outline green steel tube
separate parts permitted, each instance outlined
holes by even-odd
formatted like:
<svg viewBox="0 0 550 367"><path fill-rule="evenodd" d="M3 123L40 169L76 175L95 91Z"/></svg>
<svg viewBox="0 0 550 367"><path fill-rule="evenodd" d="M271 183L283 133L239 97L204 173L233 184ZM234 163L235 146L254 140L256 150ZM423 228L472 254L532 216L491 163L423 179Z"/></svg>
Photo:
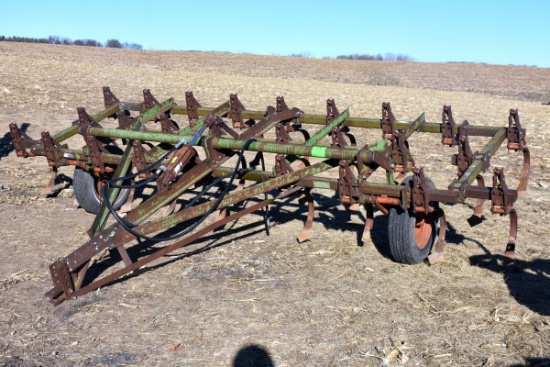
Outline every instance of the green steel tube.
<svg viewBox="0 0 550 367"><path fill-rule="evenodd" d="M368 118L348 117L342 126L376 129L381 129L382 124L381 119L375 118ZM466 126L465 131L470 135L492 136L499 129L498 127L482 126L478 127L474 126ZM305 114L298 119L300 123L319 125L326 125L326 116L322 115ZM441 122L426 122L419 127L418 132L441 133ZM258 111L246 110L241 112L243 119L247 119L260 120L265 117L265 111ZM395 125L396 129L401 130L407 129L411 123L410 121L396 120ZM175 114L187 115L186 106L176 106L171 110ZM214 109L202 107L197 109L198 116L204 116ZM455 127L455 134L458 134L458 124Z"/></svg>
<svg viewBox="0 0 550 367"><path fill-rule="evenodd" d="M419 130L419 129L425 122L425 113L422 113L414 122L410 124L405 132L405 139L408 139L414 132Z"/></svg>
<svg viewBox="0 0 550 367"><path fill-rule="evenodd" d="M351 127L374 128L381 128L381 119L371 118L350 118L342 125ZM300 123L319 125L326 125L326 116L322 115L305 114L298 119ZM265 116L265 111L245 110L241 112L242 119L262 120ZM175 106L171 111L175 114L187 115L186 106ZM204 116L213 111L213 108L203 108L205 107L196 109L199 116ZM401 128L405 128L408 124L408 122L397 122L402 125ZM440 132L440 128L438 128L436 132Z"/></svg>
<svg viewBox="0 0 550 367"><path fill-rule="evenodd" d="M333 128L338 126L342 124L349 116L349 109L346 109L341 115L336 118L329 124L324 127L318 132L312 136L308 140L305 145L310 147L316 145L322 138L326 136L331 132Z"/></svg>
<svg viewBox="0 0 550 367"><path fill-rule="evenodd" d="M53 136L53 139L58 142L61 142L75 135L78 131L79 127L78 120L72 122L72 126L68 128ZM92 117L96 122L98 122L114 114L120 110L120 106L117 104L106 109L101 111Z"/></svg>
<svg viewBox="0 0 550 367"><path fill-rule="evenodd" d="M268 153L283 154L287 155L292 154L302 156L308 156L322 158L353 160L362 147L349 147L345 149L339 149L324 145L310 146L291 144L283 144L255 141L249 145L248 151L260 151ZM89 128L88 133L95 136L101 136L113 138L122 138L134 140L141 140L161 142L175 144L183 139L190 141L192 136L173 135L158 133L148 133L116 129L94 128ZM212 140L212 144L214 148L240 150L244 145L246 141L223 138L207 138ZM384 151L385 147L385 140L380 140L373 146L368 149L371 151ZM370 153L363 151L362 158L363 162L367 163L371 161Z"/></svg>
<svg viewBox="0 0 550 367"><path fill-rule="evenodd" d="M117 178L125 176L129 171L132 160L134 149L133 145L130 142L126 147L124 154L123 154L114 174L112 178ZM88 233L92 237L100 230L104 227L109 214L110 214L104 202L102 200L100 207L100 209L94 220L94 221ZM109 202L114 203L120 192L121 188L111 187L108 191ZM135 130L139 131L141 127L141 123L139 122L135 125Z"/></svg>
<svg viewBox="0 0 550 367"><path fill-rule="evenodd" d="M229 194L223 199L218 208L221 209L277 188L296 182L305 177L314 175L335 167L337 162L328 160L281 176L276 177L267 181L250 186L240 191L235 191ZM155 232L172 228L178 224L193 218L204 215L214 204L213 200L162 218L155 219L135 228L135 230L142 234L149 234ZM123 237L115 239L116 245L124 243L132 236L125 233Z"/></svg>
<svg viewBox="0 0 550 367"><path fill-rule="evenodd" d="M137 118L128 126L127 130L135 130L135 127L139 124L141 124L154 118L160 114L167 111L172 108L175 104L174 98L171 98L151 108L146 111Z"/></svg>
<svg viewBox="0 0 550 367"><path fill-rule="evenodd" d="M343 126L375 129L381 129L382 123L381 119L375 118L369 118L349 117L344 121ZM492 136L499 128L495 127L483 126L478 127L472 126L467 126L464 131L469 135ZM322 115L309 114L305 114L297 120L301 123L317 125L326 125L326 116ZM418 129L419 132L441 133L441 122L425 122ZM265 116L265 111L244 110L241 113L243 119L262 120ZM118 108L136 111L140 110L142 103L121 102ZM187 115L187 109L185 105L174 105L172 108L172 114ZM407 129L412 122L401 120L396 120L395 125L396 129L401 130ZM216 108L201 107L196 109L198 116L204 117ZM455 127L455 134L458 133L458 124ZM188 133L184 132L180 135L185 135Z"/></svg>
<svg viewBox="0 0 550 367"><path fill-rule="evenodd" d="M482 158L485 154L489 153L491 157L494 155L500 146L506 138L506 128L500 128L493 136L490 140L481 151L476 158L468 168L460 177L459 179L452 183L449 187L449 189L459 189L464 182L466 182L471 185L483 168Z"/></svg>
<svg viewBox="0 0 550 367"><path fill-rule="evenodd" d="M63 158L65 159L78 161L83 162L87 164L91 164L91 161L88 155L82 150L68 149L62 149ZM104 163L115 165L119 164L121 159L121 155L117 154L113 154L101 152L101 156Z"/></svg>
<svg viewBox="0 0 550 367"><path fill-rule="evenodd" d="M173 99L170 99L158 105L153 107L142 114L132 123L131 128L137 132L139 131L143 122L148 120L170 108L174 103ZM112 178L117 178L125 176L128 172L130 168L134 151L133 145L129 142ZM104 202L102 202L99 210L89 231L90 237L93 237L97 231L103 228L110 213L109 212ZM112 187L108 192L109 200L112 204L116 199L121 189Z"/></svg>
<svg viewBox="0 0 550 367"><path fill-rule="evenodd" d="M354 160L356 155L361 149L361 147L354 147L354 149L342 149L332 148L328 146L305 146L260 142L254 142L249 145L247 150L252 151L259 151L269 153L283 154L287 155L291 154L301 156L305 156L343 160ZM215 148L239 150L243 147L245 142L236 140L213 138L212 144ZM361 158L366 163L371 162L371 154L365 151ZM379 150L379 145L369 149L369 151Z"/></svg>
<svg viewBox="0 0 550 367"><path fill-rule="evenodd" d="M197 131L204 123L207 113L202 115L201 114L199 110L199 116L200 114L201 118L197 120L195 124L192 126L188 126L185 128L181 129L178 133L180 135L190 135ZM227 108L225 108L218 107L217 115L222 116L226 115L229 111L229 107L228 103L227 101L226 103L228 106ZM176 113L174 112L177 106L172 107L172 113ZM185 110L185 114L187 114L186 108ZM197 109L202 111L202 108ZM215 110L216 109L211 109L211 111Z"/></svg>
<svg viewBox="0 0 550 367"><path fill-rule="evenodd" d="M115 139L120 138L135 140L150 141L175 144L184 139L190 141L193 135L175 135L170 134L145 132L126 130L118 129L100 128L88 127L88 133L94 136L107 137Z"/></svg>

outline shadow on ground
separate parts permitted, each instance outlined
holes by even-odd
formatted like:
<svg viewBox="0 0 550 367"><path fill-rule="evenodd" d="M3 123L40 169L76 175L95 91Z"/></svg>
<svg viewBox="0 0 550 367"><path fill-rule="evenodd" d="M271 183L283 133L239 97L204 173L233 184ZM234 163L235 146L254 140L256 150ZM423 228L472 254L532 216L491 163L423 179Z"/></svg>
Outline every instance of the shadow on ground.
<svg viewBox="0 0 550 367"><path fill-rule="evenodd" d="M491 254L483 245L479 244L486 254L469 257L472 265L484 268L488 270L502 274L505 282L509 289L510 295L519 303L527 307L531 310L541 315L550 316L550 260L546 259L535 259L530 261L518 260L510 261L510 259L502 255L496 254ZM541 364L546 365L550 366L550 364Z"/></svg>
<svg viewBox="0 0 550 367"><path fill-rule="evenodd" d="M550 358L526 358L525 360L525 364L518 364L510 365L507 367L550 367Z"/></svg>
<svg viewBox="0 0 550 367"><path fill-rule="evenodd" d="M274 367L274 364L269 353L266 349L261 346L252 344L244 347L239 350L235 356L233 362L232 367Z"/></svg>
<svg viewBox="0 0 550 367"><path fill-rule="evenodd" d="M201 246L190 251L163 255L165 261L151 266L144 266L129 274L108 283L112 285L143 273L157 269L184 258L191 257L218 247L227 245L237 240L253 236L265 231L265 225L263 219L263 212L259 210L252 214L259 220L242 225L237 225L238 220L223 226L223 236L216 231L190 242L189 244ZM337 199L330 197L315 195L317 211L319 218L315 220L327 229L357 232L357 245L362 245L361 239L364 224L352 222L352 216L357 214L364 223L364 216L359 212L352 212L340 205ZM276 225L293 221L300 221L304 223L307 216L307 205L299 204L290 197L270 207L270 215L271 223ZM115 249L106 254L88 270L84 284L89 284L102 276L106 270L122 260L119 254ZM136 261L154 253L166 245L162 243L157 243L147 240L139 240L137 244L128 247L127 251L132 261ZM174 237L197 219L192 219L157 235L161 237ZM246 206L261 201L255 197L231 207L231 212L239 211ZM383 223L377 223L373 229L376 238L383 238L382 234L387 232L383 227ZM195 203L197 205L212 199L211 197L205 198ZM142 193L136 193L136 197L140 197ZM381 243L379 248L384 248Z"/></svg>

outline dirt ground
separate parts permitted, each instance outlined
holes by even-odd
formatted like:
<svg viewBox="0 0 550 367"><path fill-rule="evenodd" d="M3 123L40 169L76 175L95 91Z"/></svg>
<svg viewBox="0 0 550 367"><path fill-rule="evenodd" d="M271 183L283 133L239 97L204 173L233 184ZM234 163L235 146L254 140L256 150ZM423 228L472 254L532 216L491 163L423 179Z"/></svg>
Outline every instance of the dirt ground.
<svg viewBox="0 0 550 367"><path fill-rule="evenodd" d="M214 53L145 52L65 46L0 43L0 223L0 366L374 366L550 366L550 251L548 244L550 165L550 136L545 123L550 120L550 83L550 69L490 65L395 63L323 60ZM377 212L371 241L360 242L365 212L348 212L329 191L314 190L317 207L311 240L298 245L295 238L307 214L294 200L273 206L271 236L266 236L260 216L251 214L226 230L213 233L192 246L167 256L130 277L53 308L43 294L51 288L48 264L85 244L93 216L76 207L70 190L73 168L60 168L59 196L38 198L50 176L45 158L18 159L12 149L7 125L14 121L32 137L39 138L41 131L59 132L76 119L76 107L84 107L92 114L102 109L101 86L108 85L121 100L140 101L143 88L150 88L159 101L172 97L184 105L184 92L191 89L202 105L216 107L236 91L246 108L261 110L275 103L275 96L284 95L288 105L310 113L325 114L325 99L334 97L341 111L349 106L352 116L379 117L381 102L390 101L397 119L413 120L425 111L428 121L440 121L442 104L451 104L456 121L468 120L473 125L505 126L510 108L518 108L531 153L531 177L527 193L515 205L519 218L516 262L505 267L496 260L503 251L508 238L509 218L490 215L488 203L484 208L485 221L475 228L467 225L474 203L444 207L449 226L444 261L434 266L396 264L387 255L387 218ZM456 176L450 160L455 148L441 147L438 134L414 134L409 141L416 161L441 189ZM509 187L517 187L522 156L502 148L490 163L504 167ZM356 132L363 144L379 137ZM83 139L76 135L68 144L80 148ZM473 140L474 150L487 140ZM108 264L110 254L101 255Z"/></svg>

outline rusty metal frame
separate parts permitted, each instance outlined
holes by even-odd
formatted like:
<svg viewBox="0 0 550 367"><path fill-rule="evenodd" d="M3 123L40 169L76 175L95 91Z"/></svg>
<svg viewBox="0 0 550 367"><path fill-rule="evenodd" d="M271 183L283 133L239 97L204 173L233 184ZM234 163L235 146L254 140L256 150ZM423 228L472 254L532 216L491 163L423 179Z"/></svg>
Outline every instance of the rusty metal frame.
<svg viewBox="0 0 550 367"><path fill-rule="evenodd" d="M140 172L139 178L158 179L158 191L127 214L124 220L134 225L132 233L118 222L104 228L109 211L102 206L89 232L91 239L67 256L52 263L50 270L54 287L46 294L54 304L77 297L117 279L176 249L189 244L216 228L269 205L275 200L300 195L299 202L307 205L307 218L297 238L300 243L310 238L314 213L313 189L326 189L338 191L340 202L352 211L364 206L367 213L362 239L367 240L372 227L374 206L386 214L395 206L435 216L440 224L440 232L428 261L432 264L442 260L446 229L445 214L438 204L464 203L467 199L477 200L474 216L481 218L483 202L490 201L490 213L510 216L510 234L505 253L509 257L513 257L517 234L517 214L513 206L520 193L526 191L530 166L530 157L526 142L526 131L520 124L518 110L510 110L508 125L504 127L471 126L467 121L456 125L450 106L443 106L442 122L426 122L424 114L410 122L395 119L389 103L382 103L381 119L351 117L349 110L339 111L334 100L327 100L327 112L325 116L307 114L297 108L289 108L282 96L276 97L276 107L267 107L266 111L247 111L235 93L226 102L215 108L202 107L190 91L185 93L186 106L179 106L171 99L160 104L148 89L143 91L144 101L140 103L121 102L106 86L103 90L105 109L92 117L82 108L78 109L79 119L68 128L53 136L43 131L41 140L33 140L19 130L15 123L9 126L17 156L26 157L45 156L54 174L59 166L75 165L95 173L122 179L130 170L131 165ZM416 165L409 149L409 140L414 132L441 133L441 144L459 147L451 162L457 166L457 177L444 189L433 189L427 183L422 168ZM177 199L189 193L191 188L205 182L215 182L236 172L223 164L242 149L257 153L250 167L238 172L239 186L222 198L219 204L209 201L191 207L174 210ZM134 243L137 235L156 235L165 231L180 228L206 214L214 208L221 211L217 221L199 228L152 254L139 259L131 259L126 248ZM508 188L503 169L494 167L492 185L487 187L481 174L491 167L490 159L506 140L509 151L522 151L524 159L522 174L518 189ZM86 284L85 277L92 259L107 249L117 249L124 264L123 268L104 277ZM350 128L382 129L382 140L359 146ZM263 200L231 214L225 211L228 207L260 195L264 195L278 189L278 197ZM82 135L86 144L82 149L71 149L61 142L78 133ZM480 152L472 153L467 139L472 136L489 138ZM272 154L275 162L273 172L255 168L266 154ZM180 129L170 115L187 115L189 126ZM381 168L386 174L385 182L373 182L370 174ZM117 144L127 145L123 155L110 153L106 147ZM102 127L99 122L107 118L118 119L118 128ZM411 170L414 178L408 185L400 185L401 178ZM332 169L337 170L337 179L319 175ZM304 125L320 125L319 129L311 135ZM153 217L154 213L167 206L168 210L163 217ZM110 200L116 199L117 189L111 188L108 194ZM198 158L197 149L202 149L207 157L203 161ZM274 132L274 141L263 136L269 131ZM151 125L148 121L161 122L161 130ZM303 139L295 139L289 134L300 132Z"/></svg>

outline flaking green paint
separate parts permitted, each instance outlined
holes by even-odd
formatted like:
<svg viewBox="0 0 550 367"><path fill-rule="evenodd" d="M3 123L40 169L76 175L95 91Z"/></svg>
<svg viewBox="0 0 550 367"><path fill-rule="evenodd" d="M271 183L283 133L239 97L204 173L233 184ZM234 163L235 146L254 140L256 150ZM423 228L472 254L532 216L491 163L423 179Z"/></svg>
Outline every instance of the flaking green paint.
<svg viewBox="0 0 550 367"><path fill-rule="evenodd" d="M313 181L313 187L317 188L326 189L331 189L330 184L329 182L319 181Z"/></svg>

